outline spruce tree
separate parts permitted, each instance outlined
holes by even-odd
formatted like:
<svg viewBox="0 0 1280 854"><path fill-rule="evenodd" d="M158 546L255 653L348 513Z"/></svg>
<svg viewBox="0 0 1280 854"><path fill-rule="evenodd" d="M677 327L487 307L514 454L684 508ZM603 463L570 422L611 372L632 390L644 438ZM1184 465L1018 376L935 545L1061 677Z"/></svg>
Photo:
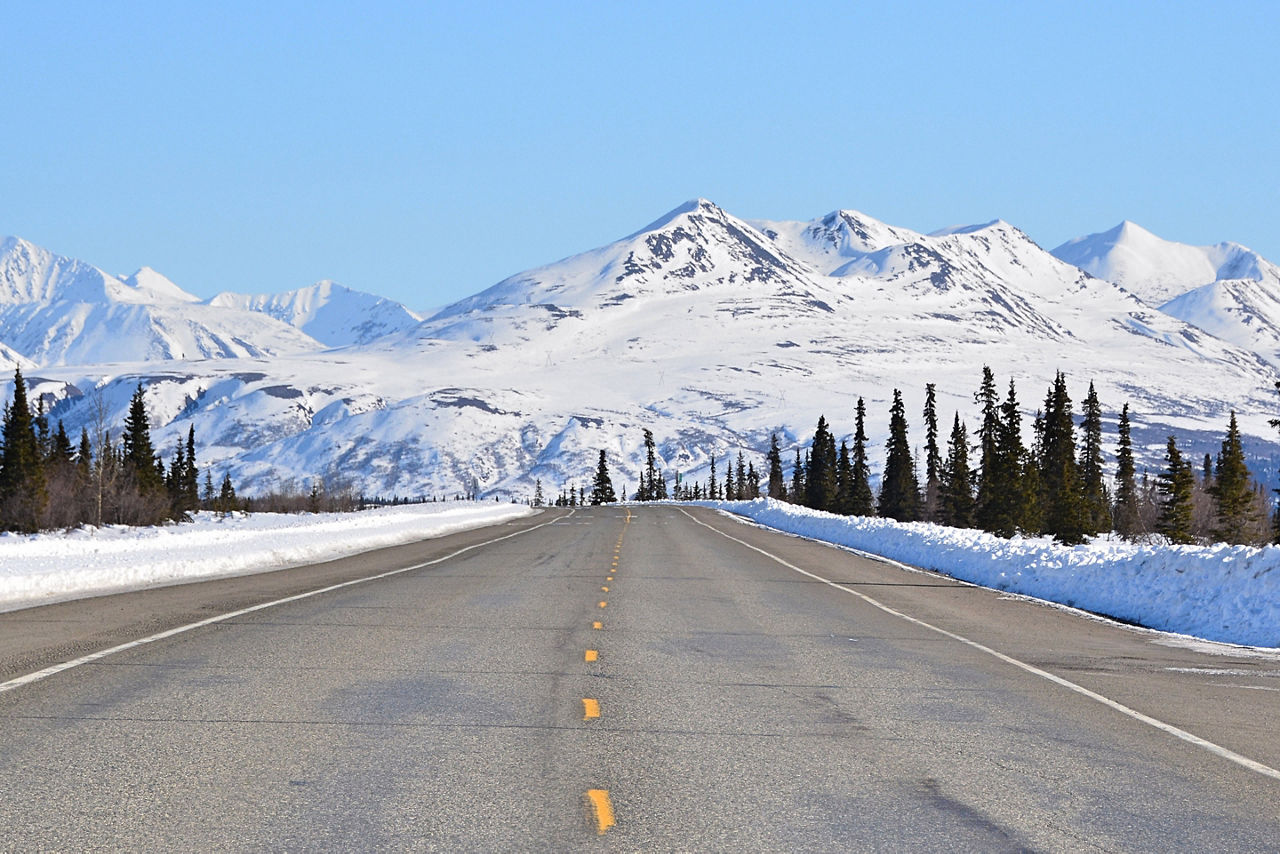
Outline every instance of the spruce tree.
<svg viewBox="0 0 1280 854"><path fill-rule="evenodd" d="M959 528L969 528L973 526L973 511L972 476L968 457L969 451L967 430L956 412L948 446L948 454L941 471L940 496L940 521L944 524Z"/></svg>
<svg viewBox="0 0 1280 854"><path fill-rule="evenodd" d="M1177 447L1174 436L1169 436L1166 451L1166 468L1157 477L1157 490L1161 503L1156 529L1173 543L1186 544L1194 541L1191 529L1194 476L1190 462L1184 459Z"/></svg>
<svg viewBox="0 0 1280 854"><path fill-rule="evenodd" d="M1102 410L1093 382L1090 382L1086 398L1082 406L1083 418L1081 426L1081 446L1078 466L1087 528L1089 533L1094 534L1109 530L1111 519L1110 506L1104 479L1102 439Z"/></svg>
<svg viewBox="0 0 1280 854"><path fill-rule="evenodd" d="M125 422L125 431L122 438L126 469L132 473L136 481L139 491L145 495L160 492L163 488L163 477L158 473L156 456L150 434L149 418L146 409L143 389L140 382L131 399L128 413Z"/></svg>
<svg viewBox="0 0 1280 854"><path fill-rule="evenodd" d="M878 503L881 516L903 522L916 521L919 517L919 489L910 448L905 410L900 391L895 388L891 407L886 462Z"/></svg>
<svg viewBox="0 0 1280 854"><path fill-rule="evenodd" d="M806 468L807 506L817 510L830 511L834 509L836 503L837 487L836 456L833 436L828 427L824 416L820 415L815 432L808 465Z"/></svg>
<svg viewBox="0 0 1280 854"><path fill-rule="evenodd" d="M63 422L60 418L57 423L57 428L53 436L48 461L51 465L70 466L74 463L75 452L64 426Z"/></svg>
<svg viewBox="0 0 1280 854"><path fill-rule="evenodd" d="M719 496L716 471L715 453L710 456L710 471L708 479L707 495L709 500L718 500Z"/></svg>
<svg viewBox="0 0 1280 854"><path fill-rule="evenodd" d="M1132 539L1140 534L1139 495L1135 477L1136 473L1133 455L1128 403L1124 403L1119 419L1116 470L1116 500L1114 516L1115 529L1123 538Z"/></svg>
<svg viewBox="0 0 1280 854"><path fill-rule="evenodd" d="M980 406L981 422L978 432L980 454L975 505L975 520L979 528L993 532L1009 526L1000 524L998 450L1001 430L998 394L993 374L989 366L983 365L980 388L973 399Z"/></svg>
<svg viewBox="0 0 1280 854"><path fill-rule="evenodd" d="M926 466L923 517L926 521L934 521L939 501L939 497L942 462L938 440L939 432L936 405L936 385L928 382L926 389L924 409L923 413L926 439L925 448Z"/></svg>
<svg viewBox="0 0 1280 854"><path fill-rule="evenodd" d="M237 498L229 473L224 475L217 501L219 509L222 513L230 513L236 511ZM314 498L316 489L313 485L313 496Z"/></svg>
<svg viewBox="0 0 1280 854"><path fill-rule="evenodd" d="M1064 375L1059 371L1045 401L1045 413L1038 457L1043 530L1059 542L1070 545L1083 543L1090 527L1087 517L1081 479L1077 466L1071 401L1068 394Z"/></svg>
<svg viewBox="0 0 1280 854"><path fill-rule="evenodd" d="M750 498L747 480L747 473L744 453L740 450L737 455L736 476L735 481L738 500L745 500Z"/></svg>
<svg viewBox="0 0 1280 854"><path fill-rule="evenodd" d="M13 401L5 410L0 439L0 529L29 533L37 531L48 500L43 454L36 434L35 423L28 401L25 382L19 368L15 371Z"/></svg>
<svg viewBox="0 0 1280 854"><path fill-rule="evenodd" d="M87 481L90 474L93 460L91 441L87 429L82 427L82 432L75 461L82 477Z"/></svg>
<svg viewBox="0 0 1280 854"><path fill-rule="evenodd" d="M783 500L787 497L777 433L771 434L770 448L767 455L768 473L768 479L767 494L769 498Z"/></svg>
<svg viewBox="0 0 1280 854"><path fill-rule="evenodd" d="M616 495L610 478L605 451L601 450L590 499L591 505L599 505L607 503L613 503L617 501Z"/></svg>
<svg viewBox="0 0 1280 854"><path fill-rule="evenodd" d="M842 440L838 454L836 471L837 493L835 504L833 511L845 515L851 515L853 475L853 469L848 447L846 442Z"/></svg>
<svg viewBox="0 0 1280 854"><path fill-rule="evenodd" d="M854 444L852 451L852 477L849 493L850 502L848 511L851 515L870 516L875 515L874 498L870 484L870 472L867 460L867 436L865 430L865 406L863 398L859 397L856 409Z"/></svg>
<svg viewBox="0 0 1280 854"><path fill-rule="evenodd" d="M1216 461L1213 486L1209 490L1214 500L1216 519L1213 535L1219 541L1232 544L1242 544L1250 541L1252 532L1259 521L1256 517L1252 481L1245 459L1235 413L1231 411L1228 432Z"/></svg>
<svg viewBox="0 0 1280 854"><path fill-rule="evenodd" d="M196 459L194 425L190 425L186 445L186 467L183 473L182 482L183 510L189 512L193 512L199 509L199 470Z"/></svg>
<svg viewBox="0 0 1280 854"><path fill-rule="evenodd" d="M790 500L796 504L804 504L807 496L805 486L806 479L804 463L801 457L800 450L797 446L791 481Z"/></svg>
<svg viewBox="0 0 1280 854"><path fill-rule="evenodd" d="M641 476L640 486L637 493L638 501L651 501L657 499L656 490L657 473L656 464L656 450L652 431L646 428L643 432L643 437L646 459L645 469Z"/></svg>

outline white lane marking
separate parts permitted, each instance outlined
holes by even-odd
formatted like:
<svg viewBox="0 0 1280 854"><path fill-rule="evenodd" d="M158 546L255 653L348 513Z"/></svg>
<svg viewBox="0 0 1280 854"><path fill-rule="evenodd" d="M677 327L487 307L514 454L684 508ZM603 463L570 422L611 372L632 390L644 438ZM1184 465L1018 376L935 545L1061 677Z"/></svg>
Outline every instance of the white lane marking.
<svg viewBox="0 0 1280 854"><path fill-rule="evenodd" d="M480 548L554 524L559 520L552 520L529 528L466 547L439 558L422 563L332 585L226 613L174 628L47 667L41 670L0 683L0 694L41 680L62 672L102 659L111 655L193 630L280 605L335 591L340 589L413 571L444 562L470 551ZM569 516L573 515L577 510L571 510Z"/></svg>
<svg viewBox="0 0 1280 854"><path fill-rule="evenodd" d="M1201 748L1258 774L1280 780L1280 771L1229 749L1138 711L1087 688L962 636L936 626L892 608L860 592L798 567L781 558L698 520L686 511L680 510L697 524L764 556L789 569L854 596L884 612L954 640L1093 700L1147 725Z"/></svg>

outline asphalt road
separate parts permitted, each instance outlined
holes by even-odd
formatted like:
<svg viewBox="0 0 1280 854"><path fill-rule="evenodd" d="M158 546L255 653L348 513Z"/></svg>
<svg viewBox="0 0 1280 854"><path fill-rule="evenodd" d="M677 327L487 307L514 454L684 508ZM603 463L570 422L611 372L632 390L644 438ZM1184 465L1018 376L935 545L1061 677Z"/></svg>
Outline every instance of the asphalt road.
<svg viewBox="0 0 1280 854"><path fill-rule="evenodd" d="M1280 724L1280 654L1209 654L1187 644L744 525L702 509L609 507L547 512L528 520L304 569L0 614L0 679L11 679L82 655L286 596L410 566L415 569L246 613L125 649L0 693L0 849L9 850L868 851L1280 851Z"/></svg>

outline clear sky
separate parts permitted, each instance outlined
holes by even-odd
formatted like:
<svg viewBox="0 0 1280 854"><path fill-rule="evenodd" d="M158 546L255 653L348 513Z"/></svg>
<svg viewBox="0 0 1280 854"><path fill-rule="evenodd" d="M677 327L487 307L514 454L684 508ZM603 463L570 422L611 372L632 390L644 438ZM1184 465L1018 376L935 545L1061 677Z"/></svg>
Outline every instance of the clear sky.
<svg viewBox="0 0 1280 854"><path fill-rule="evenodd" d="M1280 262L1280 2L1108 2L662 3L96 2L9 3L0 58L4 123L0 138L0 234L14 234L120 274L151 265L193 293L282 291L329 278L421 308L446 304L521 270L619 239L691 197L705 196L742 218L810 219L844 206L918 231L1003 217L1047 247L1130 219L1168 239L1201 244L1235 239Z"/></svg>

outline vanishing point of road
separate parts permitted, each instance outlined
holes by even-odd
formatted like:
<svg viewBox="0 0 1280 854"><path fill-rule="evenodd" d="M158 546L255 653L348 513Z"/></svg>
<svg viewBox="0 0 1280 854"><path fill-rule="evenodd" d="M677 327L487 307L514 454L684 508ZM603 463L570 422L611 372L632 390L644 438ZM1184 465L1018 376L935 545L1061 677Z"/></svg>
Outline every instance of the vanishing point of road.
<svg viewBox="0 0 1280 854"><path fill-rule="evenodd" d="M553 510L503 525L282 572L57 604L0 616L0 850L739 851L1280 851L1280 655L1241 649L1213 655L1196 645L771 532L698 507L608 507Z"/></svg>

